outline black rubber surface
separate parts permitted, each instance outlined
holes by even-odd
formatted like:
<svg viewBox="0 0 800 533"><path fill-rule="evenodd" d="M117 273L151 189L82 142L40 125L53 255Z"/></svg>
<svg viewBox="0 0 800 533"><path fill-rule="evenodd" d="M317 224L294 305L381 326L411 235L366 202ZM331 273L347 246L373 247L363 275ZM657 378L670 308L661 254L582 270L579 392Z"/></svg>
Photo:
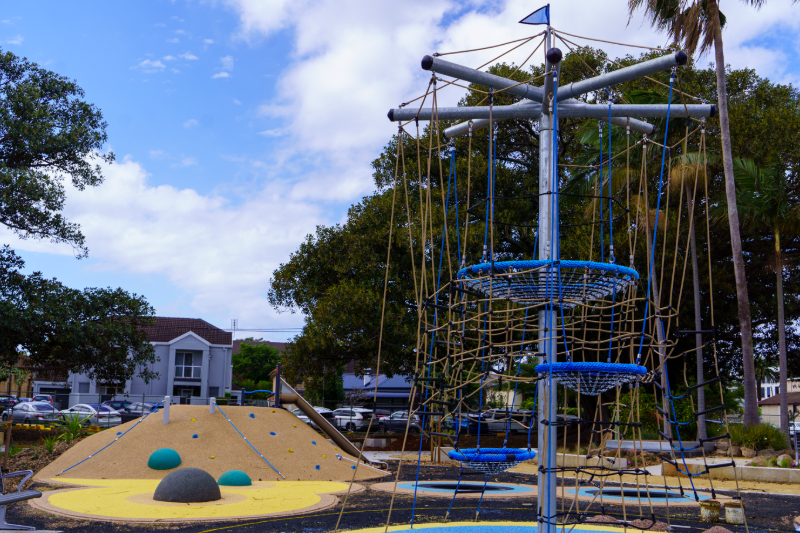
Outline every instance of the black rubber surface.
<svg viewBox="0 0 800 533"><path fill-rule="evenodd" d="M154 500L166 502L181 503L196 503L221 500L221 493L217 481L208 473L198 468L182 468L168 474L158 485L153 496Z"/></svg>

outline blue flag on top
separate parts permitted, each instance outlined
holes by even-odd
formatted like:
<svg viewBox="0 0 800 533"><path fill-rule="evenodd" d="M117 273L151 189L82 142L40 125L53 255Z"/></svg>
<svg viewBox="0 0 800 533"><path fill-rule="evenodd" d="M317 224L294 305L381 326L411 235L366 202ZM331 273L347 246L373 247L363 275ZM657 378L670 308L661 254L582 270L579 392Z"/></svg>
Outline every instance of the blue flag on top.
<svg viewBox="0 0 800 533"><path fill-rule="evenodd" d="M526 17L521 20L520 23L525 24L536 25L543 24L550 25L549 4L530 14Z"/></svg>

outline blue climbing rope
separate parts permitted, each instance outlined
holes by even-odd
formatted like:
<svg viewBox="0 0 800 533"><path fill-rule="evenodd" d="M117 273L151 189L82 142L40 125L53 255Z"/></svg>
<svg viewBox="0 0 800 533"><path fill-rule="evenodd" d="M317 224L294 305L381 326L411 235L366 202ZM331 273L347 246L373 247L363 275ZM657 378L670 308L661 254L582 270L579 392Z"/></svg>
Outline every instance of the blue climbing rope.
<svg viewBox="0 0 800 533"><path fill-rule="evenodd" d="M248 440L230 419L220 407L218 404L216 407L223 415L226 419L237 432L260 457L277 473L284 479L286 479L284 475L273 466L261 452L257 450L253 444Z"/></svg>

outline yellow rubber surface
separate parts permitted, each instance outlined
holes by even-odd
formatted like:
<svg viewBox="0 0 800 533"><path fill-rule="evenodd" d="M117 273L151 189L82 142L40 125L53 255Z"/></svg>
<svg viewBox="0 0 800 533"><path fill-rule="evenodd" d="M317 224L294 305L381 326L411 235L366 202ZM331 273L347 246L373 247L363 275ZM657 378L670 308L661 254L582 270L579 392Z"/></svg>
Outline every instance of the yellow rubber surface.
<svg viewBox="0 0 800 533"><path fill-rule="evenodd" d="M286 513L314 506L322 500L320 495L346 491L348 485L340 482L314 481L299 482L295 481L255 482L250 487L220 487L223 497L221 501L193 504L156 502L151 498L160 480L82 479L68 479L58 478L61 482L92 487L83 489L59 491L47 494L47 502L50 506L69 512L110 518L149 520L165 519L170 520L182 519L193 520L204 518L248 517Z"/></svg>

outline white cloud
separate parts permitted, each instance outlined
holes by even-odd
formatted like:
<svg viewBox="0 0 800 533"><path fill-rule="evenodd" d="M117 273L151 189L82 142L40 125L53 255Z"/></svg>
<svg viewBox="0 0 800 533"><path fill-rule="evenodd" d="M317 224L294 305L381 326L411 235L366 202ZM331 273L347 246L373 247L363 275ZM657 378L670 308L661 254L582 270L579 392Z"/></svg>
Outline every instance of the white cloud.
<svg viewBox="0 0 800 533"><path fill-rule="evenodd" d="M182 72L180 70L175 68L171 68L171 71L174 73L178 73Z"/></svg>
<svg viewBox="0 0 800 533"><path fill-rule="evenodd" d="M259 135L270 137L280 137L285 135L289 133L289 128L275 128L273 129L266 130L259 132Z"/></svg>
<svg viewBox="0 0 800 533"><path fill-rule="evenodd" d="M21 35L17 35L10 38L6 41L9 44L16 45L20 45L24 42L24 37Z"/></svg>
<svg viewBox="0 0 800 533"><path fill-rule="evenodd" d="M185 35L188 33L184 30L180 29L176 30L175 29L174 33L180 35Z"/></svg>
<svg viewBox="0 0 800 533"><path fill-rule="evenodd" d="M199 125L199 122L195 119L190 119L183 123L183 127L186 128L190 128L195 127Z"/></svg>
<svg viewBox="0 0 800 533"><path fill-rule="evenodd" d="M227 72L221 72L214 74L212 77L212 79L221 78L229 78L230 76L231 75Z"/></svg>
<svg viewBox="0 0 800 533"><path fill-rule="evenodd" d="M190 52L186 52L177 56L186 60L198 60L198 57L194 55Z"/></svg>
<svg viewBox="0 0 800 533"><path fill-rule="evenodd" d="M165 42L170 43L178 43L181 41L177 38L170 38L165 40L167 41Z"/></svg>
<svg viewBox="0 0 800 533"><path fill-rule="evenodd" d="M154 150L150 150L149 153L150 158L160 160L169 157L168 153L162 150L158 149Z"/></svg>
<svg viewBox="0 0 800 533"><path fill-rule="evenodd" d="M130 69L139 69L146 73L162 72L165 66L160 60L151 60L147 59L142 61Z"/></svg>
<svg viewBox="0 0 800 533"><path fill-rule="evenodd" d="M166 55L168 56L164 56L162 59L166 61L172 61L177 59L177 58L171 55Z"/></svg>
<svg viewBox="0 0 800 533"><path fill-rule="evenodd" d="M207 45L214 44L214 40L212 39L204 39L203 42Z"/></svg>
<svg viewBox="0 0 800 533"><path fill-rule="evenodd" d="M222 66L222 70L232 71L234 68L234 59L232 56L228 55L226 56L225 56L220 59Z"/></svg>
<svg viewBox="0 0 800 533"><path fill-rule="evenodd" d="M223 197L165 185L154 186L149 183L150 176L141 163L125 157L116 164L102 167L106 180L101 186L78 191L67 181L66 218L80 224L91 252L90 256L102 270L124 274L165 276L174 286L190 295L190 316L217 317L222 321L235 316L243 323L259 326L269 324L273 327L303 325L299 315L277 314L266 300L271 274L317 224L328 223L317 207L293 200L284 185L274 183L253 191L243 203L232 205ZM72 247L33 240L19 240L6 229L0 229L0 236L17 250L69 255L73 254ZM144 293L152 300L156 295Z"/></svg>
<svg viewBox="0 0 800 533"><path fill-rule="evenodd" d="M239 99L234 98L233 101L234 104L237 105L241 105L241 101L237 100Z"/></svg>
<svg viewBox="0 0 800 533"><path fill-rule="evenodd" d="M198 162L196 158L192 157L182 157L180 161L179 166L182 167L197 166Z"/></svg>

